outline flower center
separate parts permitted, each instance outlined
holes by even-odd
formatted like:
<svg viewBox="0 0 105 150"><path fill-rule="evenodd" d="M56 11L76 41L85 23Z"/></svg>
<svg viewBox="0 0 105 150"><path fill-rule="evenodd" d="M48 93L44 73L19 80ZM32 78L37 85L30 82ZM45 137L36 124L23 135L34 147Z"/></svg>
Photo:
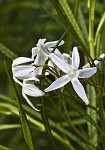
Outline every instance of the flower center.
<svg viewBox="0 0 105 150"><path fill-rule="evenodd" d="M77 76L77 70L72 68L68 73L68 74L70 78L71 79L72 79Z"/></svg>

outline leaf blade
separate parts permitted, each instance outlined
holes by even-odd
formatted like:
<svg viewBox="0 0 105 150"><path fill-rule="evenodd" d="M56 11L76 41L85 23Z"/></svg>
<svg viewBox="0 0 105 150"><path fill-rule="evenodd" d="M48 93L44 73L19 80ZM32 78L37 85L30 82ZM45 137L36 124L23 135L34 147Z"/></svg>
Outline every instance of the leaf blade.
<svg viewBox="0 0 105 150"><path fill-rule="evenodd" d="M81 44L84 48L87 53L88 53L88 47L86 43L82 33L76 20L71 10L71 9L68 4L66 0L55 0L57 1L53 0L52 1L53 3L55 8L57 11L59 15L63 20L65 25L71 29L71 31L76 38Z"/></svg>
<svg viewBox="0 0 105 150"><path fill-rule="evenodd" d="M11 59L12 60L16 58L18 56L10 50L2 44L0 42L0 52L6 56L7 57Z"/></svg>
<svg viewBox="0 0 105 150"><path fill-rule="evenodd" d="M31 131L29 125L25 114L22 107L18 94L16 87L13 81L13 80L9 74L7 67L6 62L5 62L4 66L5 64L5 69L9 80L13 91L14 95L15 98L17 103L18 109L20 116L21 126L23 134L27 147L31 150L35 150L34 143L33 143Z"/></svg>

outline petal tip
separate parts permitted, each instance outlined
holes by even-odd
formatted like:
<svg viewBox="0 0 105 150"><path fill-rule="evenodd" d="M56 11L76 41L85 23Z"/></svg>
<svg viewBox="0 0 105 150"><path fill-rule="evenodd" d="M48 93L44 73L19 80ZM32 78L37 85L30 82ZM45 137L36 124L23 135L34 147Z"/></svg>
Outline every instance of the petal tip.
<svg viewBox="0 0 105 150"><path fill-rule="evenodd" d="M87 100L86 105L89 105L89 101L88 102Z"/></svg>
<svg viewBox="0 0 105 150"><path fill-rule="evenodd" d="M43 91L45 92L49 92L48 88L47 88Z"/></svg>

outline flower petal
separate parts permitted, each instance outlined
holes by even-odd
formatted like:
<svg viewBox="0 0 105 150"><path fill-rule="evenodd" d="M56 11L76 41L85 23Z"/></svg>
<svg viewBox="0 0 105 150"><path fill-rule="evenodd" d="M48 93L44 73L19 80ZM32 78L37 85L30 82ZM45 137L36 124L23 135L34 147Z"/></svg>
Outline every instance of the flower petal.
<svg viewBox="0 0 105 150"><path fill-rule="evenodd" d="M17 66L15 69L11 70L13 71L13 76L17 77L21 79L22 79L26 78L31 77L32 73L31 75L31 72L34 71L35 67L30 65L19 65L21 66Z"/></svg>
<svg viewBox="0 0 105 150"><path fill-rule="evenodd" d="M12 64L13 67L17 66L17 65L29 62L33 61L33 59L25 57L19 57L15 59Z"/></svg>
<svg viewBox="0 0 105 150"><path fill-rule="evenodd" d="M45 60L43 55L38 54L36 57L35 62L34 60L34 64L43 65L44 65L44 62Z"/></svg>
<svg viewBox="0 0 105 150"><path fill-rule="evenodd" d="M48 56L50 56L51 60L55 63L57 67L61 69L63 72L67 73L70 69L69 65L63 60L58 57L58 56L53 53L52 53Z"/></svg>
<svg viewBox="0 0 105 150"><path fill-rule="evenodd" d="M47 48L54 47L55 47L55 46L58 42L59 41L54 41L52 42L46 42L45 44ZM58 46L65 44L64 43L63 39L59 44Z"/></svg>
<svg viewBox="0 0 105 150"><path fill-rule="evenodd" d="M36 108L34 106L26 95L22 90L22 94L25 99L30 106L36 111L41 111Z"/></svg>
<svg viewBox="0 0 105 150"><path fill-rule="evenodd" d="M34 81L36 82L40 81L37 77L33 76L27 79L25 79L23 80L27 83L28 82Z"/></svg>
<svg viewBox="0 0 105 150"><path fill-rule="evenodd" d="M99 61L105 59L105 54L103 52L99 57L100 60L96 60L94 62L95 66L96 66L101 62Z"/></svg>
<svg viewBox="0 0 105 150"><path fill-rule="evenodd" d="M97 68L95 67L91 68L87 68L79 70L78 71L78 78L89 78L90 77L97 72Z"/></svg>
<svg viewBox="0 0 105 150"><path fill-rule="evenodd" d="M32 59L34 59L34 58L38 53L38 49L39 48L35 47L33 48L32 49L32 57L31 55Z"/></svg>
<svg viewBox="0 0 105 150"><path fill-rule="evenodd" d="M71 81L72 84L75 91L78 95L86 104L87 106L89 104L88 99L85 92L84 88L77 78L73 78Z"/></svg>
<svg viewBox="0 0 105 150"><path fill-rule="evenodd" d="M61 77L52 83L49 87L44 90L46 92L53 91L54 90L62 87L70 81L70 78L69 80L68 75L65 75Z"/></svg>
<svg viewBox="0 0 105 150"><path fill-rule="evenodd" d="M75 47L73 48L72 57L72 66L76 69L80 68L79 67L80 61L80 59L77 47Z"/></svg>
<svg viewBox="0 0 105 150"><path fill-rule="evenodd" d="M41 75L42 73L43 67L37 67L34 71L34 76Z"/></svg>
<svg viewBox="0 0 105 150"><path fill-rule="evenodd" d="M63 39L59 44L58 46L60 46L64 44L64 43Z"/></svg>
<svg viewBox="0 0 105 150"><path fill-rule="evenodd" d="M85 64L83 67L82 65L82 69L89 68L91 67L89 63Z"/></svg>
<svg viewBox="0 0 105 150"><path fill-rule="evenodd" d="M39 39L37 44L35 45L38 47L42 46L43 44L44 46L44 42L47 40L45 39Z"/></svg>
<svg viewBox="0 0 105 150"><path fill-rule="evenodd" d="M44 65L45 61L45 60L43 56L38 54L34 62L34 64L38 64L40 66L40 65ZM42 73L43 67L38 67L34 70L34 75L36 76L37 75L41 75Z"/></svg>
<svg viewBox="0 0 105 150"><path fill-rule="evenodd" d="M22 84L17 78L13 76L14 81L20 85L23 86L23 82Z"/></svg>
<svg viewBox="0 0 105 150"><path fill-rule="evenodd" d="M61 58L62 55L60 51L56 48L54 52L54 54L55 54L59 57Z"/></svg>
<svg viewBox="0 0 105 150"><path fill-rule="evenodd" d="M27 95L34 97L39 97L44 95L44 92L42 91L34 85L34 81L32 82L33 81L24 80L23 83L22 91ZM28 84L28 82L29 82L29 83Z"/></svg>
<svg viewBox="0 0 105 150"><path fill-rule="evenodd" d="M62 54L62 59L70 65L72 65L72 59L69 54L65 53Z"/></svg>
<svg viewBox="0 0 105 150"><path fill-rule="evenodd" d="M94 61L95 66L97 66L100 62L101 61L95 60Z"/></svg>

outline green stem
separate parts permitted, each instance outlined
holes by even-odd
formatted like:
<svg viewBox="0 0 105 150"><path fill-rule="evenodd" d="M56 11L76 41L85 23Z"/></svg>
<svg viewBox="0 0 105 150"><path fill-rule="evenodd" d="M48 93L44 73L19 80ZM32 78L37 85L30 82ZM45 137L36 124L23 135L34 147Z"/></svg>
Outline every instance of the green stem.
<svg viewBox="0 0 105 150"><path fill-rule="evenodd" d="M95 4L95 0L88 0L89 14L89 38L90 50L90 54L93 59L95 58L95 54L94 41L94 10Z"/></svg>
<svg viewBox="0 0 105 150"><path fill-rule="evenodd" d="M89 137L89 141L93 143L95 147L97 146L98 136L97 135L97 131L96 127L95 127L90 123L88 121L88 125ZM87 88L89 101L90 105L94 106L95 108L96 104L96 95L94 87L91 86L91 88L88 84ZM95 111L92 109L88 107L87 111L88 113L92 118L96 123L97 121L97 115L96 111Z"/></svg>
<svg viewBox="0 0 105 150"><path fill-rule="evenodd" d="M94 18L95 14L94 16L95 8L94 10L95 6L95 0L88 0L89 16L89 39L90 51L90 55L93 60L95 58L95 54L94 39ZM92 124L88 122L89 139L89 141L91 141L94 145L96 148L98 139L97 134L97 130ZM87 88L87 92L89 100L90 105L93 105L91 106L96 107L96 94L94 89L95 88L91 86L91 88L88 84ZM97 115L95 111L90 108L89 109L88 107L87 112L89 115L90 116L91 116L93 120L97 123Z"/></svg>
<svg viewBox="0 0 105 150"><path fill-rule="evenodd" d="M56 150L57 150L53 137L51 130L51 129L48 118L46 111L44 108L45 107L42 107L41 112L42 120L45 127L46 132L48 136L48 137L50 140L53 146L53 149ZM42 98L41 96L41 104L44 106L45 105L44 100L43 96Z"/></svg>
<svg viewBox="0 0 105 150"><path fill-rule="evenodd" d="M54 53L54 51L63 39L65 37L69 30L69 29L68 27L60 38L59 40L53 49L52 53L53 51Z"/></svg>

